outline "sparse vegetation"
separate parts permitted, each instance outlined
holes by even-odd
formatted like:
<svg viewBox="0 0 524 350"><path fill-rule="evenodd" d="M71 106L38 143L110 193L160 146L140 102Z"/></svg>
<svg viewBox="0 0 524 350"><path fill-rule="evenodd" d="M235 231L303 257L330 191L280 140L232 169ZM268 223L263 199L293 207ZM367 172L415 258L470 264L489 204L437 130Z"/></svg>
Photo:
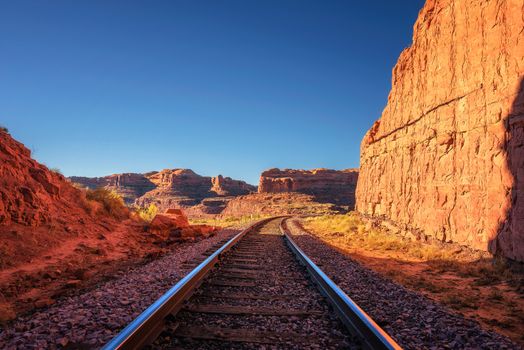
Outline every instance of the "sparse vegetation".
<svg viewBox="0 0 524 350"><path fill-rule="evenodd" d="M239 228L245 226L254 221L260 220L264 218L269 217L269 215L264 215L257 214L253 215L249 215L234 217L226 217L204 218L198 218L190 219L190 224L203 224L228 228L233 228L231 227Z"/></svg>
<svg viewBox="0 0 524 350"><path fill-rule="evenodd" d="M149 223L151 222L158 212L158 207L154 204L150 204L148 207L144 208L138 208L136 211L139 217L146 222Z"/></svg>
<svg viewBox="0 0 524 350"><path fill-rule="evenodd" d="M8 128L2 125L0 125L0 131L3 132L7 133L9 132Z"/></svg>
<svg viewBox="0 0 524 350"><path fill-rule="evenodd" d="M445 304L450 307L459 310L467 308L474 309L478 308L478 300L475 298L465 293L463 294L455 293L457 294L447 294L443 296L440 300Z"/></svg>
<svg viewBox="0 0 524 350"><path fill-rule="evenodd" d="M372 228L367 228L357 214L352 212L344 215L329 215L309 218L304 221L304 227L316 233L321 237L327 237L331 241L336 240L338 246L349 248L355 248L384 253L401 253L404 258L426 262L439 272L452 271L466 277L475 277L477 285L486 285L499 282L503 279L512 279L511 270L506 261L502 259L481 259L479 255L467 251L459 250L452 246L431 244L405 239L397 235Z"/></svg>
<svg viewBox="0 0 524 350"><path fill-rule="evenodd" d="M50 168L49 170L55 173L62 175L62 173L60 169L58 168Z"/></svg>
<svg viewBox="0 0 524 350"><path fill-rule="evenodd" d="M303 226L317 238L345 254L349 254L364 265L411 289L416 290L467 316L477 319L485 326L500 332L520 341L524 339L517 331L524 323L522 315L524 308L524 265L501 258L489 258L485 254L448 244L430 244L411 240L365 224L355 212L346 214L311 217L302 221ZM488 320L484 315L491 315Z"/></svg>
<svg viewBox="0 0 524 350"><path fill-rule="evenodd" d="M96 189L90 189L86 191L86 198L91 201L95 201L101 204L103 209L110 215L116 218L121 219L129 216L129 210L125 205L122 197L115 192L108 190L104 188L100 188Z"/></svg>

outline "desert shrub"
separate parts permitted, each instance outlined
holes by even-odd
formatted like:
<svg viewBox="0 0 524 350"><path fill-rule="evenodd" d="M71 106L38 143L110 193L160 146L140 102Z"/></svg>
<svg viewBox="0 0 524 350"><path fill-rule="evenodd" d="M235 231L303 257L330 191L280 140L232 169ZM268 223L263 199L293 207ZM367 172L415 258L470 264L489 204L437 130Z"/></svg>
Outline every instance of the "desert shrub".
<svg viewBox="0 0 524 350"><path fill-rule="evenodd" d="M51 168L50 171L51 171L58 174L62 175L62 173L60 169L58 168Z"/></svg>
<svg viewBox="0 0 524 350"><path fill-rule="evenodd" d="M151 222L158 212L158 207L154 204L150 204L148 207L144 208L138 208L137 211L139 217L143 220L147 222Z"/></svg>
<svg viewBox="0 0 524 350"><path fill-rule="evenodd" d="M190 218L190 223L195 225L202 224L227 228L238 228L246 226L253 222L270 216L271 215L251 214L253 215L232 216L228 216L222 217L218 216L207 218Z"/></svg>
<svg viewBox="0 0 524 350"><path fill-rule="evenodd" d="M108 190L104 188L92 189L94 190L89 189L86 193L86 198L89 200L99 202L102 206L105 212L114 217L120 219L124 218L129 216L129 210L125 205L122 197L115 192Z"/></svg>
<svg viewBox="0 0 524 350"><path fill-rule="evenodd" d="M2 125L0 125L0 131L3 132L7 133L9 132L8 128Z"/></svg>

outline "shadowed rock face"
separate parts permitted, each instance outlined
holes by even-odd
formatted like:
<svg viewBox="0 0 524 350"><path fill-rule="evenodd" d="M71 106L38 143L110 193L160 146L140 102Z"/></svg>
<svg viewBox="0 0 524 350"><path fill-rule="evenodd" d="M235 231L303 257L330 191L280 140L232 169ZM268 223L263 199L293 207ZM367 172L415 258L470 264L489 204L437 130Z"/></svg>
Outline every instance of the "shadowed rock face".
<svg viewBox="0 0 524 350"><path fill-rule="evenodd" d="M337 170L325 169L302 170L284 169L286 170L274 169L270 169L261 174L259 186L259 193L272 193L297 192L312 195L318 202L331 203L353 207L355 200L355 190L358 177L358 169Z"/></svg>
<svg viewBox="0 0 524 350"><path fill-rule="evenodd" d="M90 188L104 187L115 191L123 197L127 204L135 204L140 206L157 205L161 211L175 207L190 207L199 205L205 214L209 208L209 213L214 214L219 206L223 209L228 196L234 196L247 194L256 191L256 187L241 181L222 176L212 177L201 176L189 169L165 169L161 171L142 174L129 173L125 174L117 174L99 178L75 177L69 178L73 182L79 183ZM221 202L221 205L214 205L214 202Z"/></svg>
<svg viewBox="0 0 524 350"><path fill-rule="evenodd" d="M524 74L524 45L523 0L464 1L460 0L428 0L415 23L412 46L402 52L393 71L392 86L387 105L381 117L366 134L361 145L360 175L357 190L357 210L361 213L390 220L404 231L418 230L443 241L451 241L500 254L513 259L524 260L524 193L522 189L524 162L523 152L524 136L522 78Z"/></svg>

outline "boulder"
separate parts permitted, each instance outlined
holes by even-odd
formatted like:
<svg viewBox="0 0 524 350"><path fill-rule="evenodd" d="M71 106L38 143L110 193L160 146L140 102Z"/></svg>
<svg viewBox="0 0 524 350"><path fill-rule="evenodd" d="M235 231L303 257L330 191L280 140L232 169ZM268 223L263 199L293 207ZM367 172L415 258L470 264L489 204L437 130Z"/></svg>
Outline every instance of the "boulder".
<svg viewBox="0 0 524 350"><path fill-rule="evenodd" d="M189 227L188 219L181 209L169 209L164 213L158 214L154 217L149 226L149 231L159 237L165 239L167 239L172 231L180 229Z"/></svg>
<svg viewBox="0 0 524 350"><path fill-rule="evenodd" d="M200 237L208 237L218 229L215 227L204 225L190 225L187 217L182 209L176 209L170 208L164 213L156 215L149 226L149 231L162 240L170 240L180 241L193 240Z"/></svg>

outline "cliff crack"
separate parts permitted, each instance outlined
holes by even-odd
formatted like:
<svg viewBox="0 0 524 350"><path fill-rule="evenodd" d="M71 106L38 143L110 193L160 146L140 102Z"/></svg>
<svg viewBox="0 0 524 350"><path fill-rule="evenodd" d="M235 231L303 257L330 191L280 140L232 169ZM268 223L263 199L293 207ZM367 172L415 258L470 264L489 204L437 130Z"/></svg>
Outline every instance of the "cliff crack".
<svg viewBox="0 0 524 350"><path fill-rule="evenodd" d="M462 99L473 93L483 88L481 85L480 87L462 95L451 99L431 108L425 112L415 119L383 135L368 142L368 144L372 144L392 135L393 134L399 131L417 123L423 118L429 114L440 108Z"/></svg>

